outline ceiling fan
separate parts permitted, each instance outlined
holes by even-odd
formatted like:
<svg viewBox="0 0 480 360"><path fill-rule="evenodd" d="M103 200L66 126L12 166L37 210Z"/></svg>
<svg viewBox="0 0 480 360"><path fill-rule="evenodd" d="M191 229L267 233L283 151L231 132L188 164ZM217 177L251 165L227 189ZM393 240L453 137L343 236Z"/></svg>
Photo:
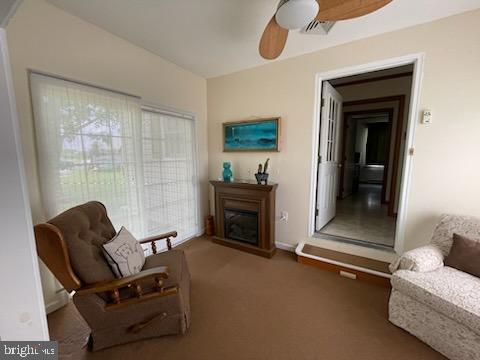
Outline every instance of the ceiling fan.
<svg viewBox="0 0 480 360"><path fill-rule="evenodd" d="M277 58L283 52L288 35L289 30L298 29L307 25L312 21L334 21L347 20L369 14L383 7L393 0L280 0L277 11L267 25L261 38L259 48L260 55L264 58L270 60Z"/></svg>

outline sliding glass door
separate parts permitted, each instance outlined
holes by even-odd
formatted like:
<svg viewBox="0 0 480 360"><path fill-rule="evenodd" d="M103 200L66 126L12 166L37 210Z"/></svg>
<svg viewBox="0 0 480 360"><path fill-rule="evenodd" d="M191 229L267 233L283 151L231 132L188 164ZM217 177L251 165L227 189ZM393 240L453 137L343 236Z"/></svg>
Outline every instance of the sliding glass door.
<svg viewBox="0 0 480 360"><path fill-rule="evenodd" d="M48 76L33 73L30 78L34 113L37 147L39 179L46 216L51 217L68 208L92 200L98 200L106 205L109 215L116 228L124 225L138 237L148 236L171 230L179 231L179 239L195 235L198 230L198 207L194 120L191 116L174 112L164 112L160 109L142 109L139 98L76 83Z"/></svg>
<svg viewBox="0 0 480 360"><path fill-rule="evenodd" d="M185 237L193 236L198 230L197 182L195 150L195 129L193 119L176 114L150 108L142 110L142 146L143 168L143 197L146 232L152 234L162 232L166 229L175 229Z"/></svg>

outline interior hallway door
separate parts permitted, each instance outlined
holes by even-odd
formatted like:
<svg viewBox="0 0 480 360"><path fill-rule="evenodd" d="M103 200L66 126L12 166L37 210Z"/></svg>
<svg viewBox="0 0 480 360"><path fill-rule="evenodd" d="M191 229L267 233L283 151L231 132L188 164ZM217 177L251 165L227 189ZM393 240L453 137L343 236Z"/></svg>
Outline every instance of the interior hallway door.
<svg viewBox="0 0 480 360"><path fill-rule="evenodd" d="M342 105L343 101L342 97L332 86L329 82L323 82L322 89L322 100L321 117L320 134L317 185L317 208L315 226L317 231L324 227L327 223L335 217L336 209L336 201L338 190L340 158L339 147L340 129L342 114Z"/></svg>

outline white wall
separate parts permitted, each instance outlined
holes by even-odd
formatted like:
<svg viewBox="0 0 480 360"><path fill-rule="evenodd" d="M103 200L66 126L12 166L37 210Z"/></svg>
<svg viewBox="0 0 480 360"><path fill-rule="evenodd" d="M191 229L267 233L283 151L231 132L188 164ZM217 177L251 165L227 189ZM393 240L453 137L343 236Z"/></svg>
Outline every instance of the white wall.
<svg viewBox="0 0 480 360"><path fill-rule="evenodd" d="M273 179L279 182L277 201L277 212L284 210L289 212L289 222L278 222L276 228L277 241L293 244L306 240L331 248L366 256L389 260L393 256L372 250L308 238L308 226L310 210L310 189L312 158L312 138L315 97L315 74L415 53L426 53L423 81L420 93L419 109L432 109L434 116L431 126L417 125L414 143L416 152L413 158L409 205L407 210L405 246L407 250L426 243L440 214L444 212L469 214L480 216L480 193L477 180L480 176L480 169L475 166L480 149L480 113L478 107L478 85L480 77L480 11L477 10L425 24L365 39L224 76L208 79L208 100L209 166L211 178L217 177L223 161L232 161L239 177L251 177L258 163L270 156ZM273 154L222 153L222 122L276 114L283 118L283 150ZM419 114L414 114L414 122L419 123Z"/></svg>
<svg viewBox="0 0 480 360"><path fill-rule="evenodd" d="M25 162L28 189L34 223L42 222L47 220L43 209L37 169L34 130L28 78L28 69L38 70L137 95L148 102L194 113L197 117L197 132L199 159L198 169L200 178L201 218L207 210L208 173L206 87L206 80L183 69L149 52L63 11L43 0L24 0L11 20L7 28L13 75ZM46 302L49 310L54 309L61 300L56 293L58 286L48 271L42 268L42 279Z"/></svg>
<svg viewBox="0 0 480 360"><path fill-rule="evenodd" d="M344 117L344 121L346 121L346 130L342 137L345 141L345 153L344 168L343 181L342 188L344 189L339 191L339 195L342 199L351 195L353 191L353 182L356 175L355 155L358 132L359 132L356 121L351 118L353 117Z"/></svg>
<svg viewBox="0 0 480 360"><path fill-rule="evenodd" d="M11 75L5 31L0 28L0 183L0 227L2 231L0 239L0 281L2 288L0 298L0 339L5 340L48 340L48 331L47 327L34 240L30 208L26 186L23 162Z"/></svg>
<svg viewBox="0 0 480 360"><path fill-rule="evenodd" d="M355 152L360 153L360 157L359 162L360 164L364 165L366 161L366 148L368 136L368 128L365 121L363 121L357 120L356 125Z"/></svg>

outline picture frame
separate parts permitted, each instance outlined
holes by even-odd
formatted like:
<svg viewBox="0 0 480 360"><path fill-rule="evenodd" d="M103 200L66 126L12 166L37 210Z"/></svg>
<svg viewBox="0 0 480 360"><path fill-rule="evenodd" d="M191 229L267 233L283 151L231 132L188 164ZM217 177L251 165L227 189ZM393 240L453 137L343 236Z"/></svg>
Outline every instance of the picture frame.
<svg viewBox="0 0 480 360"><path fill-rule="evenodd" d="M223 123L223 152L280 152L280 137L281 133L280 129L281 121L281 117L270 117L258 119L229 122Z"/></svg>

